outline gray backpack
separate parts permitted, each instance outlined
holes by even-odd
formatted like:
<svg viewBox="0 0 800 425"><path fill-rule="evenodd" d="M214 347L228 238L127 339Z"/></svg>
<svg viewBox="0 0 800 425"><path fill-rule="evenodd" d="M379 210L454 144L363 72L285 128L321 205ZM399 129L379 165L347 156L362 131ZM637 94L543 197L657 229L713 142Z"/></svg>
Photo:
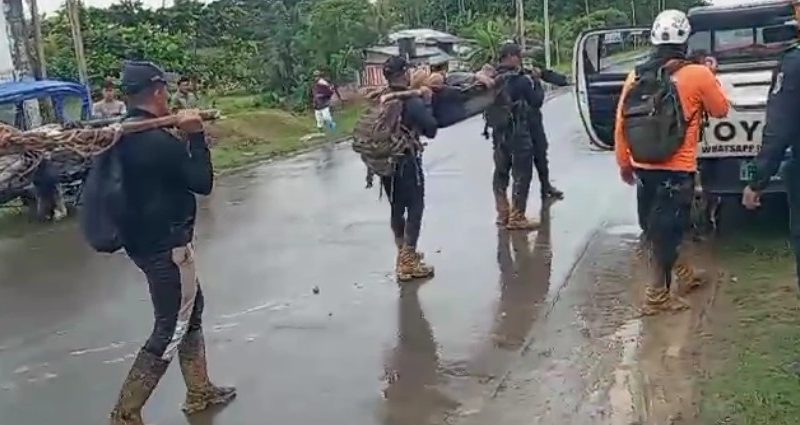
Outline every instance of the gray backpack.
<svg viewBox="0 0 800 425"><path fill-rule="evenodd" d="M658 163L667 161L677 152L684 142L688 125L672 75L689 62L681 61L653 70L637 71L635 80L623 102L624 131L630 146L631 155L637 163Z"/></svg>

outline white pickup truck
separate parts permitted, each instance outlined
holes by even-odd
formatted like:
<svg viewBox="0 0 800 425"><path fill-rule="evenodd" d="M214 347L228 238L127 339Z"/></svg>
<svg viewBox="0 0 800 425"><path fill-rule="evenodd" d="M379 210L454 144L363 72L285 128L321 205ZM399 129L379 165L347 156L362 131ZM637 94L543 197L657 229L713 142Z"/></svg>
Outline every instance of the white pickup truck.
<svg viewBox="0 0 800 425"><path fill-rule="evenodd" d="M752 177L754 158L760 150L766 103L773 71L783 51L798 40L791 0L772 1L725 7L721 6L694 7L688 14L692 29L688 52L690 57L713 57L718 65L717 77L729 96L731 108L728 118L707 120L700 145L699 172L702 191L709 196L739 195L747 181ZM602 149L613 150L614 116L622 85L628 73L638 64L646 60L650 28L615 28L587 31L577 39L574 51L574 70L576 97L579 111L591 143ZM606 51L603 47L606 35L622 32L626 45L623 52L604 57ZM784 192L779 177L767 188L766 192Z"/></svg>

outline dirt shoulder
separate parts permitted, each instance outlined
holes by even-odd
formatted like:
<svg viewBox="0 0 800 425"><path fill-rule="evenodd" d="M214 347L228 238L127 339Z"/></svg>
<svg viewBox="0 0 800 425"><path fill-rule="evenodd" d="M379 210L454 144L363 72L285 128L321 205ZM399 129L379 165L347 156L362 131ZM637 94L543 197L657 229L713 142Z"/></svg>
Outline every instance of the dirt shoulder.
<svg viewBox="0 0 800 425"><path fill-rule="evenodd" d="M701 385L700 424L729 424L768 425L797 424L800 416L800 351L800 318L793 258L784 234L762 234L757 236L751 235L721 241L718 255L721 264L731 275L721 286L707 328L707 337L703 346L703 371L705 376Z"/></svg>

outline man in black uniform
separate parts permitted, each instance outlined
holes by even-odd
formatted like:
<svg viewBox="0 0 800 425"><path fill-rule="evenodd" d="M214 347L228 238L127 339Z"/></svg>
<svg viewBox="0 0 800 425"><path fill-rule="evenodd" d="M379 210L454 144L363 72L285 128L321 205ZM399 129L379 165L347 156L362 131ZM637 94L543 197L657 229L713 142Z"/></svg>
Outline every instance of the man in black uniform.
<svg viewBox="0 0 800 425"><path fill-rule="evenodd" d="M493 189L497 212L497 224L511 230L532 230L538 224L526 218L525 214L532 176L534 149L530 125L532 111L540 108L543 104L544 94L543 90L535 90L532 80L526 76L522 68L522 51L519 45L510 42L502 47L500 53L500 64L496 67L498 86L498 96L494 104L488 108L484 116L488 127L492 129L495 168L493 179ZM513 174L512 201L510 206L506 192Z"/></svg>
<svg viewBox="0 0 800 425"><path fill-rule="evenodd" d="M547 159L548 142L543 122L541 107L538 108L531 108L531 115L529 123L534 149L534 163L540 182L540 191L542 200L563 199L564 193L553 186L550 180L548 157ZM541 92L544 98L544 89L540 81L543 81L561 87L569 85L567 77L554 71L546 69L542 70L538 68L534 68L530 73L532 82L536 91Z"/></svg>
<svg viewBox="0 0 800 425"><path fill-rule="evenodd" d="M790 217L790 236L796 259L798 278L800 282L800 155L800 122L797 115L800 110L800 46L792 46L784 55L778 68L774 73L767 105L766 123L763 132L762 148L756 160L757 169L753 181L744 189L742 203L747 208L754 209L760 206L760 193L768 184L772 176L776 174L786 153L787 148L791 148L792 156L784 172L784 176L789 201ZM800 17L800 1L795 6L795 15Z"/></svg>
<svg viewBox="0 0 800 425"><path fill-rule="evenodd" d="M110 425L143 425L141 410L165 372L176 351L187 388L186 402L183 409L188 414L203 410L211 405L227 403L235 396L235 388L216 387L209 381L201 321L204 299L196 275L193 244L196 209L195 194L208 195L212 190L213 172L202 121L195 110L181 111L178 127L188 135L188 143L159 128L125 136L114 148L119 150L127 209L119 224L122 243L128 255L146 276L154 310L155 321L152 333L137 355L120 393L119 399L110 416ZM151 62L129 62L123 68L122 87L129 98L129 113L125 120L138 120L170 115L168 92L164 72Z"/></svg>
<svg viewBox="0 0 800 425"><path fill-rule="evenodd" d="M409 129L417 147L408 149L402 159L398 162L393 177L382 177L382 185L391 203L391 224L398 250L396 270L398 280L403 281L428 278L434 275L434 268L422 262L423 255L416 250L420 233L424 208L424 174L422 168L422 146L419 142L420 135L430 138L435 137L438 129L438 124L431 111L430 105L431 95L430 89L423 87L424 98L412 97L404 100L402 120L403 126ZM398 56L392 56L384 63L383 72L389 86L389 90L394 92L409 90L410 81L409 64L405 58Z"/></svg>

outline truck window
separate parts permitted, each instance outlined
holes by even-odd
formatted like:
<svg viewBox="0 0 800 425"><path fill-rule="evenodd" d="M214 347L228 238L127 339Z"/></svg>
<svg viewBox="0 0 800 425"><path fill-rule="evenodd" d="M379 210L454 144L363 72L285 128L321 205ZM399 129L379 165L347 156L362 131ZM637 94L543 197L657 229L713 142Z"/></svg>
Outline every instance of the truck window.
<svg viewBox="0 0 800 425"><path fill-rule="evenodd" d="M689 55L700 53L713 55L721 64L733 62L751 62L777 59L784 49L796 39L796 31L781 31L781 26L763 26L720 30L700 31L693 34L689 42Z"/></svg>

